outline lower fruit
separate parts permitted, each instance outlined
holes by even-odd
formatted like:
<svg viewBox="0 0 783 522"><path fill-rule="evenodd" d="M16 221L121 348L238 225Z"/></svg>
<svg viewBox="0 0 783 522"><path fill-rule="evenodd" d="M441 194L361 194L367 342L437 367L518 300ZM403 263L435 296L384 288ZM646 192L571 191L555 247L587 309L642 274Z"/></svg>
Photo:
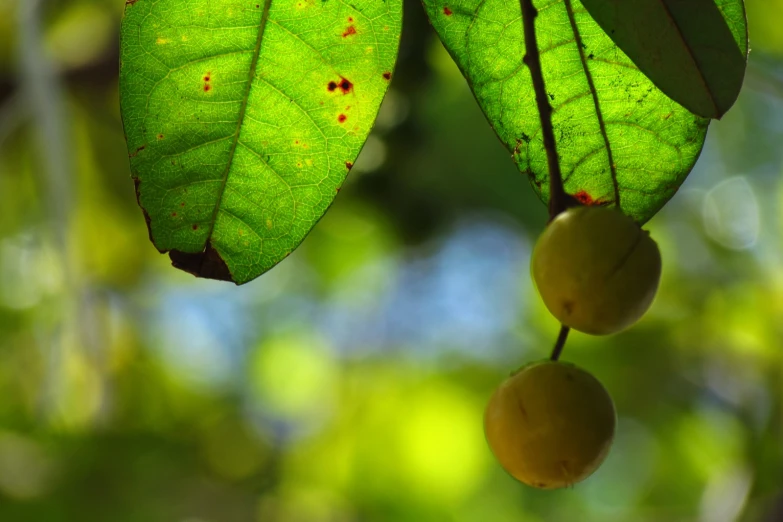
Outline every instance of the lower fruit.
<svg viewBox="0 0 783 522"><path fill-rule="evenodd" d="M492 397L485 411L484 423L486 438L496 458L509 474L525 484L542 489L554 489L569 486L584 480L598 468L609 451L615 433L616 415L612 399L598 380L589 373L571 364L552 361L541 361L524 367L501 384Z"/></svg>

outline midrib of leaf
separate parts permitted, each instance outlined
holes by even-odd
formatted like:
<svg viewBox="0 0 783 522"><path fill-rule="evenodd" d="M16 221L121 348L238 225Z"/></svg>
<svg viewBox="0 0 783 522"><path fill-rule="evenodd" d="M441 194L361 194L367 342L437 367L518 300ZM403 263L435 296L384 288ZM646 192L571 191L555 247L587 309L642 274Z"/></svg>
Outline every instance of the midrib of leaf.
<svg viewBox="0 0 783 522"><path fill-rule="evenodd" d="M579 55L581 64L587 81L595 109L601 135L605 145L613 187L615 200L615 205L619 208L621 207L620 202L619 186L617 178L617 174L612 152L612 147L607 134L599 99L594 83L592 75L584 55L583 43L581 37L574 15L571 0L564 0L564 4L569 20Z"/></svg>
<svg viewBox="0 0 783 522"><path fill-rule="evenodd" d="M664 0L659 0L660 3L667 16L671 21L672 25L676 28L678 36L680 37L687 52L689 58L697 72L698 77L706 92L708 92L710 101L716 113L720 112L717 106L714 95L705 77L701 68L697 62L689 45L685 38L679 25L666 4Z"/></svg>
<svg viewBox="0 0 783 522"><path fill-rule="evenodd" d="M239 140L245 116L251 90L255 76L262 43L269 16L272 0L264 0L264 8L259 26L258 34L249 69L248 80L243 97L240 104L240 108L237 119L237 126L233 137L225 170L223 174L216 204L212 214L209 226L209 231L206 237L205 245L205 249L210 245L211 239L223 199L236 150L239 144Z"/></svg>

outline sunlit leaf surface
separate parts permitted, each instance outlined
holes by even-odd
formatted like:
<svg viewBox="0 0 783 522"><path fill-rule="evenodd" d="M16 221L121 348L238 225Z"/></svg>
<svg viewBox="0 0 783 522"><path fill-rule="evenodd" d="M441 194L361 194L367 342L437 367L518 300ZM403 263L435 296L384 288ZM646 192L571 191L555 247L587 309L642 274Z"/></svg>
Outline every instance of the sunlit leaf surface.
<svg viewBox="0 0 783 522"><path fill-rule="evenodd" d="M144 210L153 244L162 252L169 252L175 265L198 276L244 283L263 273L288 255L299 244L330 205L368 135L392 75L401 29L401 0L358 0L353 3L313 0L129 0L122 28L120 88L123 119L139 204Z"/></svg>
<svg viewBox="0 0 783 522"><path fill-rule="evenodd" d="M708 120L694 115L660 91L611 40L577 0L541 0L534 3L540 14L535 21L547 92L554 111L553 121L566 191L584 203L616 205L640 223L648 220L672 197L694 165L704 141ZM512 154L521 171L528 174L535 190L547 202L549 194L547 167L530 73L523 63L525 52L520 4L513 0L423 0L430 20L471 86L476 98L496 133Z"/></svg>

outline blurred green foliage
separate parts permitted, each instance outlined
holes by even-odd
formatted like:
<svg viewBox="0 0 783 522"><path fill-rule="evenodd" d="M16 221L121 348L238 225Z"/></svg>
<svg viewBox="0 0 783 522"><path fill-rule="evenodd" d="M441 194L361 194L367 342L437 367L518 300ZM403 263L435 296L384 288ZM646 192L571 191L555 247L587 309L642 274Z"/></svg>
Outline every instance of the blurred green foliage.
<svg viewBox="0 0 783 522"><path fill-rule="evenodd" d="M482 433L482 410L494 387L516 366L547 355L558 329L529 283L529 247L546 220L546 212L486 123L461 76L429 28L420 5L408 1L400 62L375 130L335 204L297 252L262 278L244 287L195 279L174 269L152 248L133 195L117 100L117 32L124 2L104 0L0 0L0 519L4 522L375 522L774 521L783 520L783 171L783 41L773 22L783 19L782 1L748 0L752 53L745 88L736 106L711 128L702 158L680 192L649 225L665 256L662 289L649 315L629 332L603 339L573 334L563 357L593 371L615 398L619 416L617 441L605 465L585 483L556 493L528 489L508 477L492 459Z"/></svg>

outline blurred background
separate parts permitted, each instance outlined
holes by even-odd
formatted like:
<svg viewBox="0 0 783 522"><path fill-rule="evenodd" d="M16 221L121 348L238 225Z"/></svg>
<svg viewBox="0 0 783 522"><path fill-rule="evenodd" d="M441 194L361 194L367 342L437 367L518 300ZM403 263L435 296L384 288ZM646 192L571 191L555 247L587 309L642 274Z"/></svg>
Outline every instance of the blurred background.
<svg viewBox="0 0 783 522"><path fill-rule="evenodd" d="M608 460L589 481L555 493L528 489L507 476L493 459L483 438L482 409L496 385L520 364L548 356L558 330L530 285L530 246L547 220L546 212L487 124L461 76L438 41L416 0L407 1L400 61L374 131L331 210L292 257L244 287L194 278L173 268L149 243L142 214L136 205L118 107L118 34L123 0L0 0L0 522L613 522L774 522L783 520L783 10L783 0L747 0L752 52L743 94L723 120L712 124L701 160L674 199L648 224L664 255L663 285L651 312L631 331L605 339L572 334L563 357L593 372L613 395L620 416L616 441Z"/></svg>

